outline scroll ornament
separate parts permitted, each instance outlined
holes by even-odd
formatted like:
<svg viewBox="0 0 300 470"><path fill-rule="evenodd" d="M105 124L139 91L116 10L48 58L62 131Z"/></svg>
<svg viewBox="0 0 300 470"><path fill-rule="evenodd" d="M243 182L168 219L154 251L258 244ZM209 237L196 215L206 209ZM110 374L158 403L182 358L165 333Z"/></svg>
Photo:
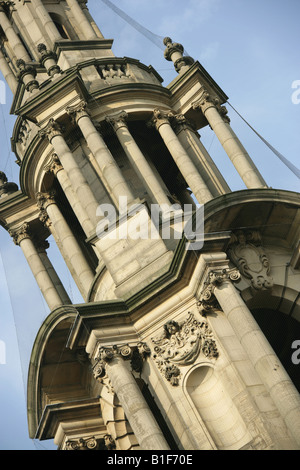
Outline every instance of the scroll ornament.
<svg viewBox="0 0 300 470"><path fill-rule="evenodd" d="M262 246L261 235L256 231L245 232L241 230L232 235L232 236L229 248L229 255L232 262L236 265L243 276L251 281L251 285L254 290L258 290L271 288L273 285L273 280L270 274L270 264Z"/></svg>
<svg viewBox="0 0 300 470"><path fill-rule="evenodd" d="M106 364L113 360L115 356L119 356L126 360L130 360L131 364L132 370L138 373L141 373L145 359L150 355L150 350L146 344L140 341L136 346L131 346L126 344L119 346L115 345L111 347L100 347L93 368L93 372L95 380L104 378L106 375Z"/></svg>
<svg viewBox="0 0 300 470"><path fill-rule="evenodd" d="M164 325L164 331L162 335L151 339L154 345L154 352L153 356L158 367L163 376L169 381L172 386L179 385L181 373L180 367L193 364L201 353L208 359L218 358L219 354L216 345L212 332L206 320L197 321L190 312L188 318L180 324L175 321L170 321Z"/></svg>

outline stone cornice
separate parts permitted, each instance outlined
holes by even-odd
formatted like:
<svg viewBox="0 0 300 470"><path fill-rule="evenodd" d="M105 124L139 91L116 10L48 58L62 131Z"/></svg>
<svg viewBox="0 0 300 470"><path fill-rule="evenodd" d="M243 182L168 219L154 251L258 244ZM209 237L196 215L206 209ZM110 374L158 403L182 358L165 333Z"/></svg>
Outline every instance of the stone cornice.
<svg viewBox="0 0 300 470"><path fill-rule="evenodd" d="M64 72L59 78L52 81L44 87L43 86L33 98L22 105L21 102L23 98L22 93L17 93L16 96L19 97L18 101L14 100L11 110L12 114L20 115L25 119L35 122L37 122L37 115L49 107L49 103L53 98L56 102L61 98L67 95L70 91L75 89L83 99L87 98L88 94L83 81L77 69L73 69L67 72L69 73Z"/></svg>

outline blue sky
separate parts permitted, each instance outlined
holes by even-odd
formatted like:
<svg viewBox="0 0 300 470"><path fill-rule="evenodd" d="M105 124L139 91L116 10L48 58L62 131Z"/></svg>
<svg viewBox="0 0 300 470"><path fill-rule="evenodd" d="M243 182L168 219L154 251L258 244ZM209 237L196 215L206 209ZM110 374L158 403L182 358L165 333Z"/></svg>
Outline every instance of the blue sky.
<svg viewBox="0 0 300 470"><path fill-rule="evenodd" d="M229 101L256 130L292 163L299 167L300 131L300 104L293 103L292 96L297 90L292 88L293 83L300 80L299 55L299 26L300 4L298 0L180 0L119 0L114 3L158 37L170 36L174 41L182 43L190 56L199 61L229 97ZM21 449L44 449L47 445L35 443L28 439L25 396L25 385L28 359L35 334L48 311L20 249L14 245L5 231L0 228L0 341L6 345L5 364L0 363L0 450ZM105 37L114 39L113 50L116 56L127 56L136 58L147 65L151 65L164 77L166 86L176 75L173 65L164 59L162 50L130 26L100 0L89 0L89 8ZM258 138L228 106L232 126L269 185L274 188L299 191L299 181ZM10 138L15 118L9 115L12 97L7 89L6 104L0 104L0 170L5 171L10 181L18 182L18 167L10 150ZM232 190L244 189L243 184L211 130L207 128L201 131L202 140L227 180ZM64 280L65 286L74 302L81 300L56 250L52 247L50 255L55 266Z"/></svg>

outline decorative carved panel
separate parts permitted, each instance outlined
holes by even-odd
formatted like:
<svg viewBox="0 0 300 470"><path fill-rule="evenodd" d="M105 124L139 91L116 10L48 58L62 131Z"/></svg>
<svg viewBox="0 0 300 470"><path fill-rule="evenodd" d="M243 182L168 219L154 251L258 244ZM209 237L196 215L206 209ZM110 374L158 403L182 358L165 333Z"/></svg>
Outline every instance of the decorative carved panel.
<svg viewBox="0 0 300 470"><path fill-rule="evenodd" d="M178 386L181 374L180 367L190 365L194 363L200 354L207 358L217 358L219 355L212 332L206 320L197 321L191 312L187 319L180 324L174 321L170 321L164 325L164 330L162 334L156 338L152 338L152 342L155 346L153 356L162 375L169 381L172 386Z"/></svg>

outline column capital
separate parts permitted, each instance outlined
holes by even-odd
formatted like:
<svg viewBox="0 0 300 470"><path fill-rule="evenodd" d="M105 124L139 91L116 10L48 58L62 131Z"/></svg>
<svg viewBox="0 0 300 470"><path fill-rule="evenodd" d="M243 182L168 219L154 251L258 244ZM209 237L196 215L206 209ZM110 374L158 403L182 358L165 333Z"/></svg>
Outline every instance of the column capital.
<svg viewBox="0 0 300 470"><path fill-rule="evenodd" d="M42 209L39 214L39 219L45 227L47 227L50 231L50 228L52 224L47 212L45 209Z"/></svg>
<svg viewBox="0 0 300 470"><path fill-rule="evenodd" d="M87 110L87 103L84 101L80 101L80 102L73 106L67 106L66 111L70 116L74 123L78 124L79 119L83 117L89 117L90 119L90 115Z"/></svg>
<svg viewBox="0 0 300 470"><path fill-rule="evenodd" d="M208 109L212 107L216 108L220 115L224 121L225 122L230 123L230 118L227 116L228 112L227 108L225 106L221 106L219 98L215 97L204 87L202 87L200 98L192 104L192 106L194 110L198 110L200 109L203 113L204 114Z"/></svg>
<svg viewBox="0 0 300 470"><path fill-rule="evenodd" d="M118 356L125 360L130 360L132 369L136 372L141 372L144 360L150 355L150 350L145 343L140 342L136 345L132 346L127 344L119 345L114 345L110 347L104 347L100 345L95 359L95 363L93 367L93 371L95 379L103 378L106 374L106 365Z"/></svg>
<svg viewBox="0 0 300 470"><path fill-rule="evenodd" d="M14 4L14 2L10 0L1 0L0 3L0 10L1 12L5 12L10 9L13 8Z"/></svg>
<svg viewBox="0 0 300 470"><path fill-rule="evenodd" d="M176 134L178 134L183 130L189 129L190 130L194 132L195 132L195 130L192 125L190 121L182 114L172 114L174 115L170 115L171 119L171 124Z"/></svg>
<svg viewBox="0 0 300 470"><path fill-rule="evenodd" d="M36 193L36 197L37 205L40 209L42 209L46 210L47 207L52 204L56 204L55 197L55 191L49 191L51 192L44 193L40 192Z"/></svg>
<svg viewBox="0 0 300 470"><path fill-rule="evenodd" d="M56 176L59 171L63 170L63 167L56 153L53 153L50 160L47 165L44 166L44 169L45 173L52 173Z"/></svg>
<svg viewBox="0 0 300 470"><path fill-rule="evenodd" d="M204 316L211 311L216 308L220 308L220 307L214 294L215 289L226 283L231 282L236 282L240 280L241 276L239 270L235 268L222 268L222 269L210 271L204 284L198 302L198 307L200 312Z"/></svg>
<svg viewBox="0 0 300 470"><path fill-rule="evenodd" d="M31 232L30 230L30 226L28 223L24 223L23 225L16 229L11 229L8 231L13 240L16 245L20 245L20 244L24 239L28 239L32 240L33 237Z"/></svg>
<svg viewBox="0 0 300 470"><path fill-rule="evenodd" d="M121 111L121 112L111 115L110 115L106 117L106 121L112 125L115 131L116 131L122 127L128 127L127 124L128 115L125 111Z"/></svg>
<svg viewBox="0 0 300 470"><path fill-rule="evenodd" d="M154 127L158 130L160 126L164 124L169 124L170 126L170 118L174 116L171 110L167 111L163 111L157 108L153 110L153 113L152 118L148 121L147 125L150 127Z"/></svg>
<svg viewBox="0 0 300 470"><path fill-rule="evenodd" d="M37 241L36 239L35 245L38 253L45 253L48 248L49 250L50 245L48 241L47 240L39 239Z"/></svg>
<svg viewBox="0 0 300 470"><path fill-rule="evenodd" d="M57 136L61 136L62 137L63 130L61 126L52 118L51 118L45 127L38 132L38 135L42 138L46 135L48 139L51 144L52 139Z"/></svg>

